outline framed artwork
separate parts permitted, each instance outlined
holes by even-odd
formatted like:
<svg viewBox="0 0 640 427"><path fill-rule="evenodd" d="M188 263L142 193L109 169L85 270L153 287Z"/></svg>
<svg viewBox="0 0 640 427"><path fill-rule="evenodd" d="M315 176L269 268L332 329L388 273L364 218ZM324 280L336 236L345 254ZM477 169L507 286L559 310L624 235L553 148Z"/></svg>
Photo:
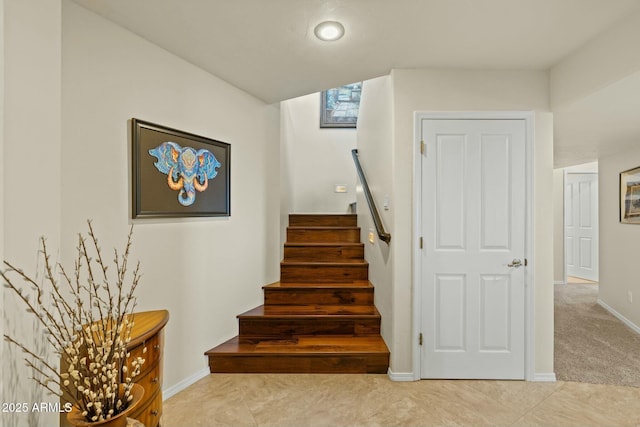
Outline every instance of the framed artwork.
<svg viewBox="0 0 640 427"><path fill-rule="evenodd" d="M347 85L321 92L320 123L320 128L356 128L362 87L362 82Z"/></svg>
<svg viewBox="0 0 640 427"><path fill-rule="evenodd" d="M640 224L640 166L620 173L620 223Z"/></svg>
<svg viewBox="0 0 640 427"><path fill-rule="evenodd" d="M132 218L188 217L230 216L230 144L133 118L132 124Z"/></svg>

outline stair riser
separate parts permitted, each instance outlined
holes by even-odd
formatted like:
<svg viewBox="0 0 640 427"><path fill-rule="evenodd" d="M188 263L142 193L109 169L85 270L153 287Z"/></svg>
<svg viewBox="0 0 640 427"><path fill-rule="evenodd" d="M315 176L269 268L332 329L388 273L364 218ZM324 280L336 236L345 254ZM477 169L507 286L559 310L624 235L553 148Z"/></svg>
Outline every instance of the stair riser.
<svg viewBox="0 0 640 427"><path fill-rule="evenodd" d="M287 228L287 242L301 242L328 243L339 242L360 243L360 230L357 228L335 229L297 229Z"/></svg>
<svg viewBox="0 0 640 427"><path fill-rule="evenodd" d="M301 215L291 214L289 221L280 281L264 287L264 304L238 316L239 335L206 352L211 373L387 373L389 362L389 351L380 334L381 318L374 305L374 291L368 280L368 264L364 259L364 245L360 242L361 231L357 226L357 215Z"/></svg>
<svg viewBox="0 0 640 427"><path fill-rule="evenodd" d="M289 217L289 226L340 226L353 227L357 226L357 215L303 215L291 214Z"/></svg>
<svg viewBox="0 0 640 427"><path fill-rule="evenodd" d="M346 355L331 357L295 356L282 355L240 356L231 356L222 355L209 357L210 373L353 373L386 374L389 366L389 356L350 356Z"/></svg>
<svg viewBox="0 0 640 427"><path fill-rule="evenodd" d="M265 305L306 305L310 304L325 305L374 305L374 293L372 288L357 290L341 290L317 288L306 290L295 289L289 290L278 289L277 291L265 288L264 297Z"/></svg>
<svg viewBox="0 0 640 427"><path fill-rule="evenodd" d="M327 283L348 282L368 280L368 265L362 264L339 266L317 266L291 265L281 264L281 277L280 281L284 283Z"/></svg>
<svg viewBox="0 0 640 427"><path fill-rule="evenodd" d="M380 333L380 318L360 319L333 319L329 318L319 319L315 318L303 319L274 319L270 318L250 319L245 319L241 317L239 320L239 336L244 337L277 338L284 339L302 335L354 335L358 336L377 335Z"/></svg>
<svg viewBox="0 0 640 427"><path fill-rule="evenodd" d="M304 246L284 246L284 259L294 261L307 261L320 262L325 261L330 262L339 261L347 259L364 259L364 245L359 246L332 246L326 247Z"/></svg>

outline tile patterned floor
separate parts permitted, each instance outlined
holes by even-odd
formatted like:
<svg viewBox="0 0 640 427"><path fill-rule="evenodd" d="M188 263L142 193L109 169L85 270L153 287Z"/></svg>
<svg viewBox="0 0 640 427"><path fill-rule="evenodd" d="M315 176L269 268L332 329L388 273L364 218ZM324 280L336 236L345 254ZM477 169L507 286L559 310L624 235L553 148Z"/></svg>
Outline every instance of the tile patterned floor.
<svg viewBox="0 0 640 427"><path fill-rule="evenodd" d="M640 426L640 388L563 382L541 383L518 381L455 381L427 380L415 382L393 382L385 375L257 374L211 374L164 402L163 427L196 426L478 426Z"/></svg>

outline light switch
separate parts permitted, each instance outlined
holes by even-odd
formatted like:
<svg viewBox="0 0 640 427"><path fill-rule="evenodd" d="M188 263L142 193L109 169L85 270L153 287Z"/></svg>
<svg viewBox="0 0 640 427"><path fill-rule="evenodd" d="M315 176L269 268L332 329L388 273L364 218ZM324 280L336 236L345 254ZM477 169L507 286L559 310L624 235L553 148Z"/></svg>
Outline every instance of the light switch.
<svg viewBox="0 0 640 427"><path fill-rule="evenodd" d="M375 236L374 231L370 229L368 235L368 241L373 244L375 241Z"/></svg>
<svg viewBox="0 0 640 427"><path fill-rule="evenodd" d="M346 193L347 191L347 187L346 185L338 184L339 185L335 185L335 193Z"/></svg>

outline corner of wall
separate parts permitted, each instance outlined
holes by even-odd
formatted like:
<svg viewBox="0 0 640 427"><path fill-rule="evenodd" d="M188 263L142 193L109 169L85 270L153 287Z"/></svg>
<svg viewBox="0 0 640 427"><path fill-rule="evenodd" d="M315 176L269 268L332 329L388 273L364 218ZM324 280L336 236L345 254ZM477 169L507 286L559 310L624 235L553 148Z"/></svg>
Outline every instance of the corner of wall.
<svg viewBox="0 0 640 427"><path fill-rule="evenodd" d="M564 169L554 169L553 186L554 238L554 283L564 283L565 277L564 238L565 240L564 231Z"/></svg>
<svg viewBox="0 0 640 427"><path fill-rule="evenodd" d="M358 222L361 229L361 239L365 244L365 257L369 263L369 277L375 288L375 304L382 316L381 334L393 355L403 353L403 351L394 347L396 342L395 337L394 319L393 252L396 244L394 234L393 221L395 206L393 191L393 144L391 102L392 102L391 79L387 76L364 81L357 130L357 146L360 160L374 199L378 207L383 224L392 237L390 244L382 242L378 238L370 211L361 189L358 190L357 199ZM374 231L374 243L368 242L368 233ZM383 209L385 197L389 199L389 210ZM397 360L391 357L392 368L396 368ZM398 369L408 369L408 365Z"/></svg>
<svg viewBox="0 0 640 427"><path fill-rule="evenodd" d="M283 147L286 152L286 184L291 211L301 213L346 213L350 204L356 200L356 174L351 158L351 151L356 145L356 129L346 128L319 128L320 93L314 93L281 102L283 111L282 130ZM344 185L347 192L338 192L334 191L336 185Z"/></svg>
<svg viewBox="0 0 640 427"><path fill-rule="evenodd" d="M554 304L554 220L553 211L548 208L554 204L553 193L554 178L553 169L553 114L549 112L537 112L535 118L534 169L534 254L535 261L534 268L535 292L535 352L534 366L535 372L553 372L554 324L553 308Z"/></svg>
<svg viewBox="0 0 640 427"><path fill-rule="evenodd" d="M616 23L555 65L550 70L550 97L552 110L556 111L613 83L640 70L640 51L635 47L640 33L640 11L637 10Z"/></svg>

